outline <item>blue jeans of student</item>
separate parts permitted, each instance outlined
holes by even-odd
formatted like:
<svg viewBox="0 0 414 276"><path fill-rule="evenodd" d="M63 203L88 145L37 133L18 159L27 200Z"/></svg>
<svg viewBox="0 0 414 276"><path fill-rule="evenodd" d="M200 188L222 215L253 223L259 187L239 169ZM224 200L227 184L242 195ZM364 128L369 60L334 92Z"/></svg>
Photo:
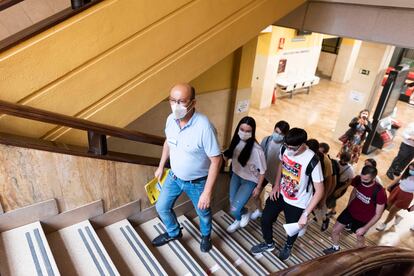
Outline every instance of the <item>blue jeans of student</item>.
<svg viewBox="0 0 414 276"><path fill-rule="evenodd" d="M256 186L256 183L242 178L233 172L230 182L230 195L229 193L230 201L230 212L233 217L237 220L241 220L241 216L247 212L247 209L244 207L248 201L252 194L252 193Z"/></svg>
<svg viewBox="0 0 414 276"><path fill-rule="evenodd" d="M200 231L203 236L208 236L211 234L212 224L212 214L210 208L201 210L197 207L200 196L204 190L206 179L193 181L185 181L178 178L170 171L164 183L160 194L156 204L156 209L162 221L163 222L170 237L174 237L178 235L180 231L180 227L173 209L175 203L178 197L184 192L185 192L192 202L200 220Z"/></svg>

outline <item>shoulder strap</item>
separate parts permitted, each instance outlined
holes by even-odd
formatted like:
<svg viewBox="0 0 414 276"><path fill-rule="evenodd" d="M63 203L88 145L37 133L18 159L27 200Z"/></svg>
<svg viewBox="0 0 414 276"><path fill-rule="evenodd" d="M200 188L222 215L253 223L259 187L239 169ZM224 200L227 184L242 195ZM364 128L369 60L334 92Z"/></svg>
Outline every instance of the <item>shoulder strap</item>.
<svg viewBox="0 0 414 276"><path fill-rule="evenodd" d="M265 156L267 159L267 152L269 143L272 137L271 136L267 136L265 140L264 149Z"/></svg>
<svg viewBox="0 0 414 276"><path fill-rule="evenodd" d="M377 195L380 190L381 190L382 186L377 183L376 182L372 196L372 199L375 206L377 203Z"/></svg>
<svg viewBox="0 0 414 276"><path fill-rule="evenodd" d="M281 150L281 155L282 157L284 153L286 149L287 148L283 145L282 145Z"/></svg>
<svg viewBox="0 0 414 276"><path fill-rule="evenodd" d="M311 184L313 188L313 186L312 173L314 169L317 165L320 160L316 154L314 154L312 158L308 164L308 167L307 165L305 173L308 177L308 183L306 188L306 192L310 191L309 190L309 187ZM314 189L313 190L314 192Z"/></svg>
<svg viewBox="0 0 414 276"><path fill-rule="evenodd" d="M340 176L348 170L348 169L352 166L348 164L348 165L343 171L339 173L339 177Z"/></svg>

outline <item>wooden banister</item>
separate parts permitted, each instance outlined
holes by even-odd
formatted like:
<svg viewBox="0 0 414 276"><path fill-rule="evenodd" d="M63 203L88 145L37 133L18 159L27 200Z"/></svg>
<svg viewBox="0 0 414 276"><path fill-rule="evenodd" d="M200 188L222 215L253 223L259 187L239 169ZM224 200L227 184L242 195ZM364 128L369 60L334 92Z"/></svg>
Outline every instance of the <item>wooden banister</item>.
<svg viewBox="0 0 414 276"><path fill-rule="evenodd" d="M97 134L106 135L125 139L140 142L156 145L163 145L165 138L159 136L147 134L141 132L128 130L121 128L93 122L86 120L72 117L27 106L19 104L15 104L0 100L0 113L37 121L64 126L76 129L83 130Z"/></svg>
<svg viewBox="0 0 414 276"><path fill-rule="evenodd" d="M81 7L76 9L69 8L62 10L51 16L40 21L35 23L29 27L26 28L0 41L0 52L4 51L44 31L60 23L85 10L98 3L104 0L93 0ZM0 11L8 8L25 0L5 0L0 2Z"/></svg>
<svg viewBox="0 0 414 276"><path fill-rule="evenodd" d="M311 275L326 276L339 275L343 276L348 275L359 275L373 271L381 271L381 269L387 269L387 266L395 266L393 275L409 275L410 271L414 271L414 251L406 249L386 246L376 246L372 247L368 247L343 251L330 255L325 256L297 265L276 273L272 273L271 275L286 276L301 275ZM374 275L378 275L382 273L377 273Z"/></svg>
<svg viewBox="0 0 414 276"><path fill-rule="evenodd" d="M1 0L0 3L0 11L4 10L23 1L25 0Z"/></svg>

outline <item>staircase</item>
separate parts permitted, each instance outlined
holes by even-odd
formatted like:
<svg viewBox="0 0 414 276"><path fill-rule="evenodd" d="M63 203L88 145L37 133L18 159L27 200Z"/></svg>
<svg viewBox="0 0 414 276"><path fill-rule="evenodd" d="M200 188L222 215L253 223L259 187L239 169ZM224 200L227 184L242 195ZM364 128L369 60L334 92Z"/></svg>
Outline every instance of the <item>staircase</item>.
<svg viewBox="0 0 414 276"><path fill-rule="evenodd" d="M156 275L267 275L313 259L323 255L322 250L330 245L329 235L332 229L332 223L326 233L321 233L317 224L313 221L309 226L306 234L298 239L292 252L292 256L284 263L277 258L277 250L256 256L249 253L250 248L261 241L260 221L252 221L244 228L230 234L224 230L233 222L231 216L221 209L213 215L213 248L207 253L200 252L199 245L201 238L198 227L198 217L192 219L185 215L177 217L183 229L183 237L158 248L151 246L151 240L165 231L163 224L157 217L136 225L133 218L140 215L139 213L131 214L131 204L106 213L102 213L102 201L97 201L77 209L47 217L29 214L33 209L42 210L42 203L34 208L26 207L0 215L1 232L0 237L0 275ZM281 223L284 219L282 215L272 230L278 249L284 244L285 234ZM346 233L340 242L343 250L352 249L356 242L355 237ZM3 219L13 219L13 213L17 213L27 224L17 227L15 222L7 226L8 222ZM48 209L53 201L47 201ZM368 245L375 245L372 241L368 241ZM27 216L22 216L23 209Z"/></svg>

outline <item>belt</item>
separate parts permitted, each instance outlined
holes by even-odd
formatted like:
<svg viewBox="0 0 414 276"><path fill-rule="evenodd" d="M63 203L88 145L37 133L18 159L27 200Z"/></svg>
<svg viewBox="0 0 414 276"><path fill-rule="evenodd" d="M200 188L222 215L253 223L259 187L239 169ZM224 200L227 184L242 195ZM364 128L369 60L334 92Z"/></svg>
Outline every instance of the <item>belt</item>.
<svg viewBox="0 0 414 276"><path fill-rule="evenodd" d="M194 182L198 182L203 181L207 179L207 176L202 177L191 180L183 180L178 177L170 170L170 173L172 177L174 180L178 179L185 182L190 182L190 183Z"/></svg>

